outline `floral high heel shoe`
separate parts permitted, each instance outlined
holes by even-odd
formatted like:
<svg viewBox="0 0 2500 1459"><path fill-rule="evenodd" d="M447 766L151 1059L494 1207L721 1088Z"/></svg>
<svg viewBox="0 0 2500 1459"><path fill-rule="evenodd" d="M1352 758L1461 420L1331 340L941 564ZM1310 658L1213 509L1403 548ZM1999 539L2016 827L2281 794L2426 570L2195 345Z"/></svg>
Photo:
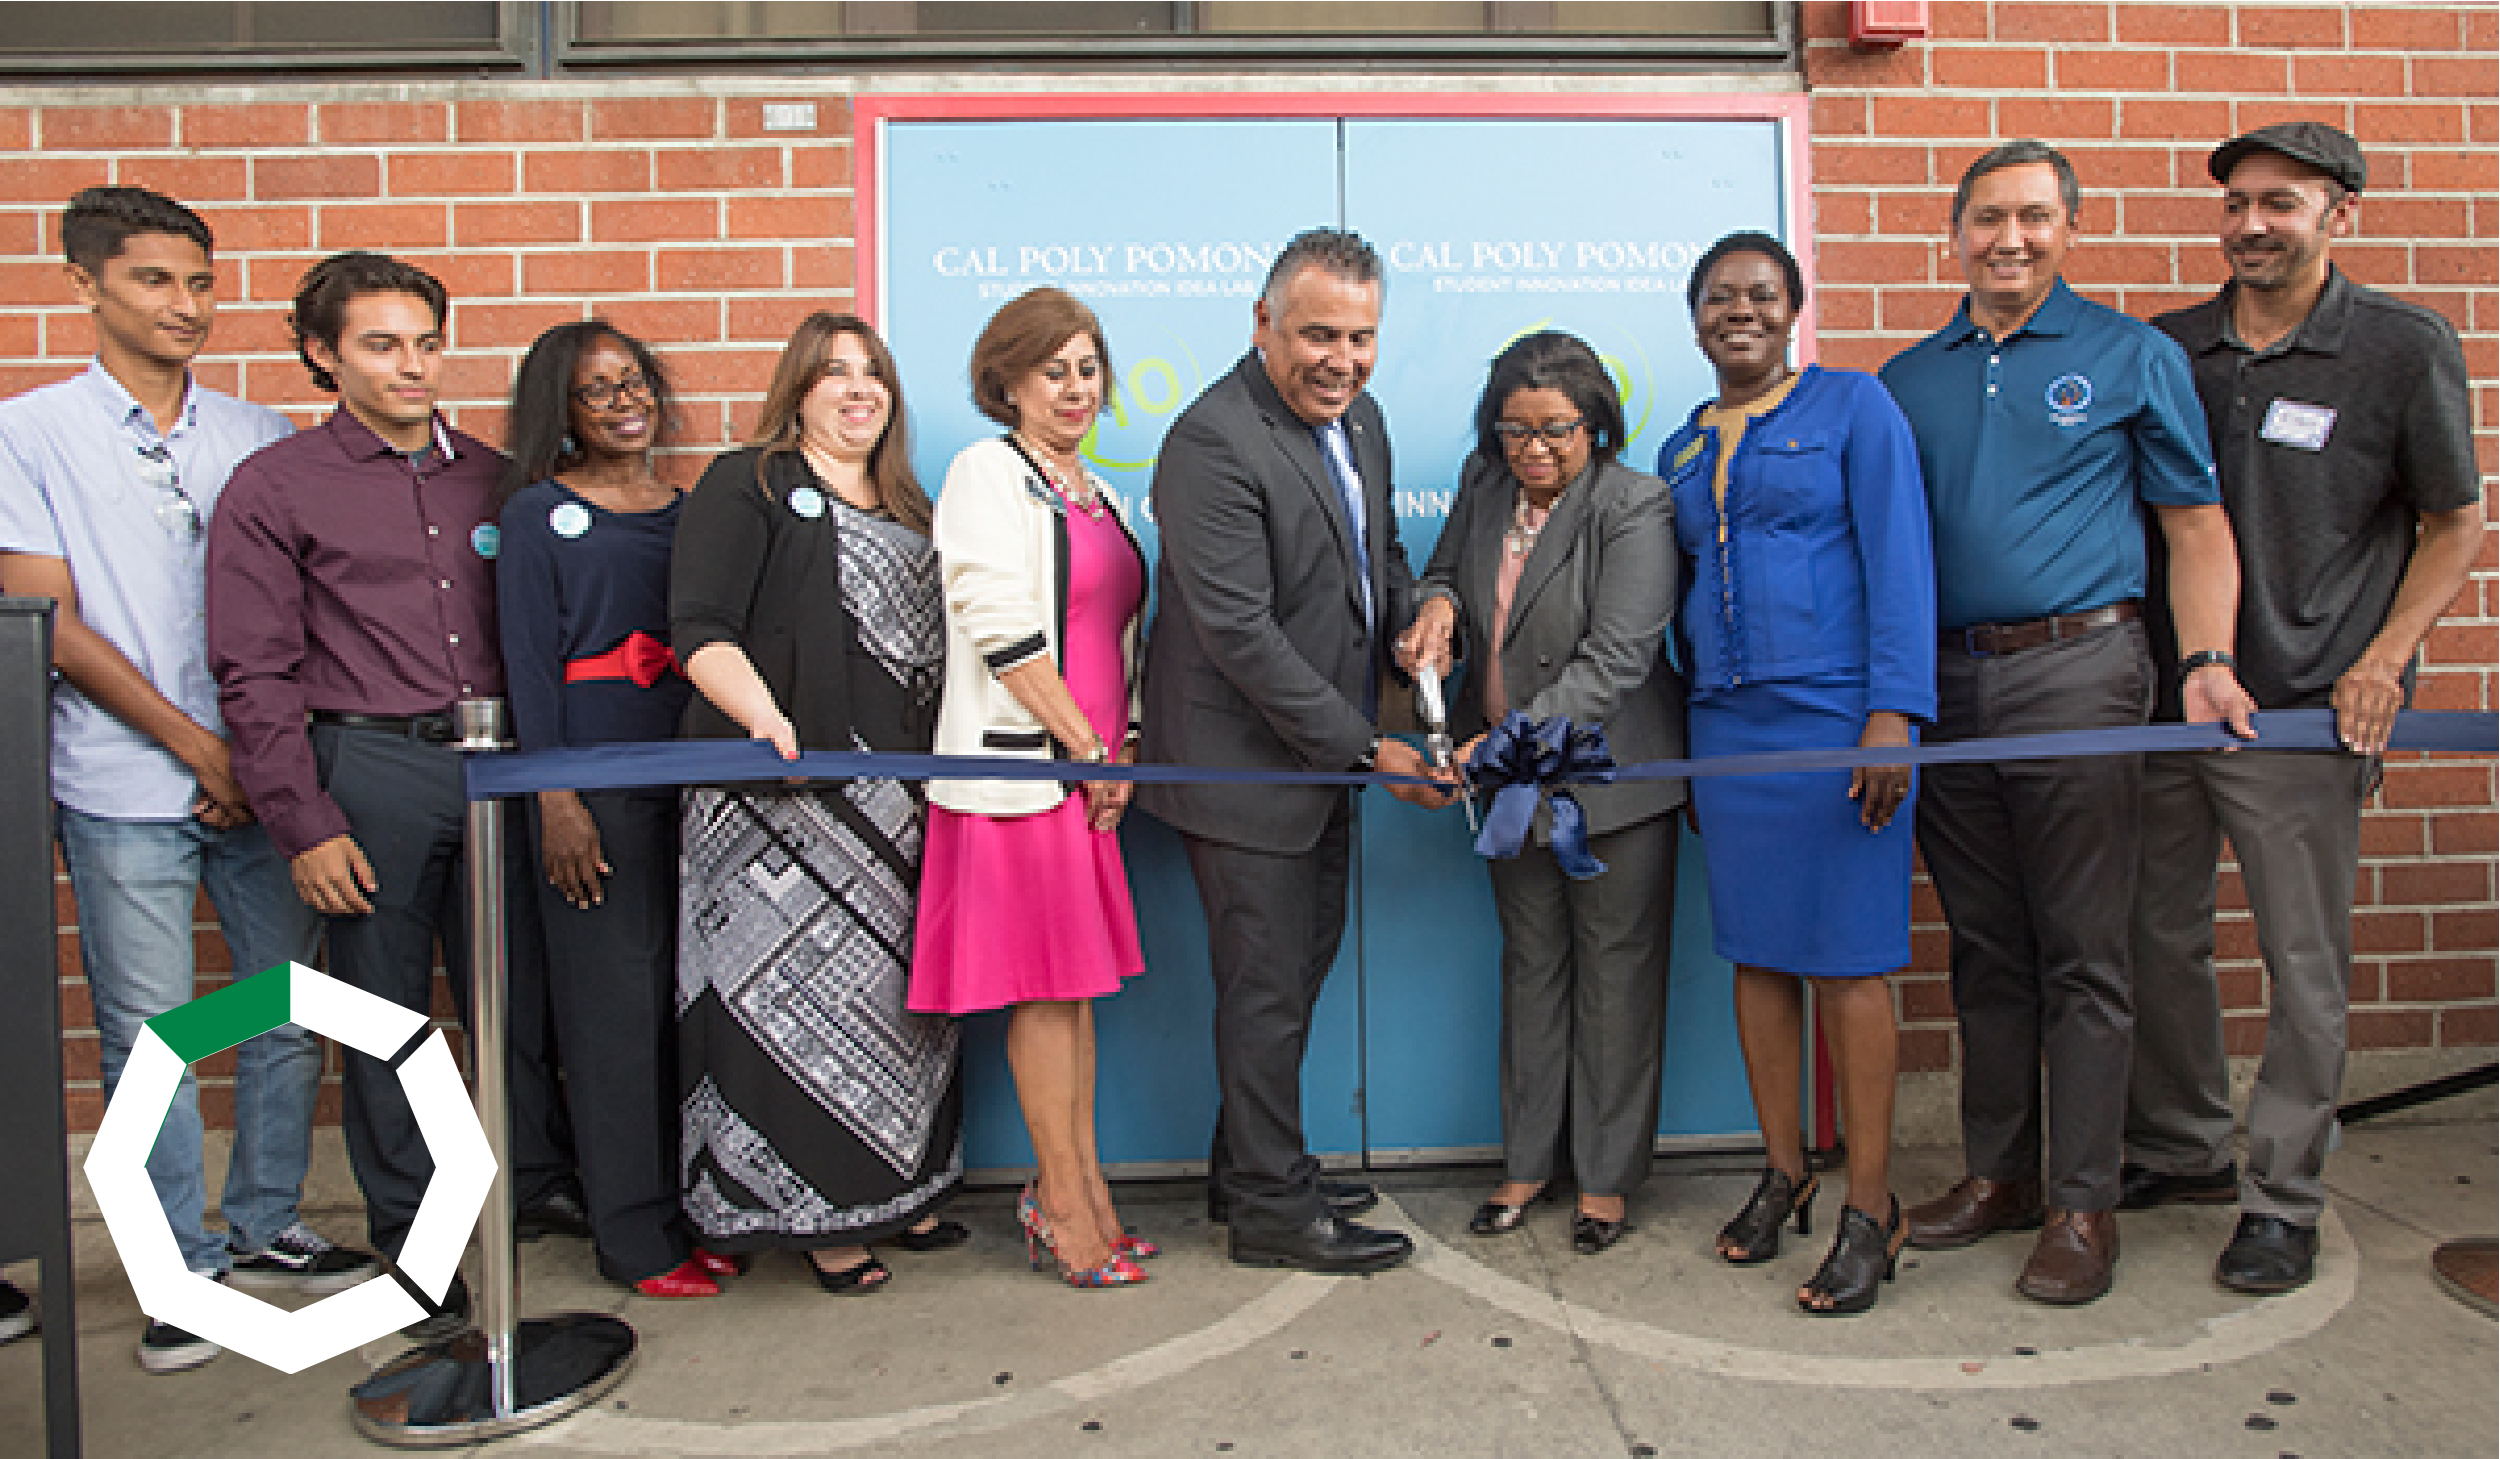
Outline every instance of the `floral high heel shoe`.
<svg viewBox="0 0 2500 1459"><path fill-rule="evenodd" d="M1034 1184L1029 1182L1020 1194L1017 1206L1018 1221L1026 1237L1028 1264L1033 1271L1042 1269L1042 1252L1047 1251L1058 1267L1060 1276L1071 1286L1082 1289L1104 1289L1139 1284L1149 1279L1146 1272L1116 1244L1107 1258L1098 1268L1076 1269L1061 1258L1048 1220L1038 1204Z"/></svg>

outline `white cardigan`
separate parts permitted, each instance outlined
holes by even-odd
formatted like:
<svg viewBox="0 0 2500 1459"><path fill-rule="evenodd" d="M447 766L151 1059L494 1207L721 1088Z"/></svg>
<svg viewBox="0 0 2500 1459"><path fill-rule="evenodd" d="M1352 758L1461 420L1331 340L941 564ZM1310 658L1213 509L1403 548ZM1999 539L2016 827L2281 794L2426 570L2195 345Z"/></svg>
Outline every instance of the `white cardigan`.
<svg viewBox="0 0 2500 1459"><path fill-rule="evenodd" d="M947 645L944 691L935 736L936 753L1053 760L1068 754L1000 681L999 674L1046 655L1056 660L1065 614L1065 585L1058 577L1065 550L1065 503L1013 445L1001 437L970 444L952 461L935 508L933 534L944 580ZM1032 815L1052 809L1069 791L1060 781L933 780L927 786L931 803L953 811L998 816ZM1123 674L1130 688L1130 723L1139 715L1137 663L1142 606L1122 631ZM1087 481L1129 534L1118 502L1090 471Z"/></svg>

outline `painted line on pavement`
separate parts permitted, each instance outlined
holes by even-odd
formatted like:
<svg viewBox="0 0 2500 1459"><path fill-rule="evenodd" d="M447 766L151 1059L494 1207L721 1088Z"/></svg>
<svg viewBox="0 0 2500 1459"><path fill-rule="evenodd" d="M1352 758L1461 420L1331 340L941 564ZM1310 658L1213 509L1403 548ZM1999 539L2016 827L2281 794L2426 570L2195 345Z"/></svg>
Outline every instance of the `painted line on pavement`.
<svg viewBox="0 0 2500 1459"><path fill-rule="evenodd" d="M1672 1331L1589 1309L1492 1270L1421 1231L1386 1198L1372 1220L1397 1226L1417 1241L1415 1268L1517 1317L1628 1353L1712 1375L1828 1387L1951 1390L2036 1388L2165 1376L2249 1358L2319 1331L2350 1302L2357 1293L2359 1256L2349 1232L2331 1209L2320 1222L2321 1245L2315 1280L2301 1288L2198 1322L2196 1335L2173 1346L2129 1341L2010 1357L2001 1352L1972 1356L1862 1358L1756 1348Z"/></svg>
<svg viewBox="0 0 2500 1459"><path fill-rule="evenodd" d="M819 1454L897 1442L906 1438L997 1431L1060 1414L1169 1378L1272 1335L1345 1284L1342 1278L1293 1273L1216 1322L1028 1391L842 1420L745 1422L655 1418L610 1407L594 1408L561 1423L518 1436L508 1442L622 1454L729 1456Z"/></svg>

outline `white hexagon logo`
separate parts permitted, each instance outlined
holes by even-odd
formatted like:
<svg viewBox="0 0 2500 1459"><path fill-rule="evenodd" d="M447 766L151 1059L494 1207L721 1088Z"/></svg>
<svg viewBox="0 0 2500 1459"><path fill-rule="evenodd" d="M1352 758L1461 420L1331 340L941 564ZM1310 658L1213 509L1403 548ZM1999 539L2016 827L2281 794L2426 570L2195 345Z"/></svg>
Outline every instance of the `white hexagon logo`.
<svg viewBox="0 0 2500 1459"><path fill-rule="evenodd" d="M289 962L145 1021L84 1167L139 1303L146 1314L289 1374L379 1339L427 1315L387 1273L291 1312L187 1270L145 1166L188 1065L290 1021L386 1061L427 1025L426 1017L298 964ZM436 1167L397 1265L438 1302L448 1286L496 1175L494 1157L443 1036L438 1029L402 1063L397 1073Z"/></svg>

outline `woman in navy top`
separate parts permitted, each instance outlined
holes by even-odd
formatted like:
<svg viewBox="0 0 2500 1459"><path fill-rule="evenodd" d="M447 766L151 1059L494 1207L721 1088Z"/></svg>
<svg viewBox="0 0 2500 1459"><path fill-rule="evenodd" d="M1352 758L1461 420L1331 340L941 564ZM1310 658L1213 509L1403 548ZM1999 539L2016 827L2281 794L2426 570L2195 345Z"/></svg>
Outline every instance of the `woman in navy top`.
<svg viewBox="0 0 2500 1459"><path fill-rule="evenodd" d="M642 343L595 319L548 329L525 356L515 380L497 576L501 639L516 738L524 750L673 738L690 689L667 647L669 569L681 493L655 475L652 455L671 401L660 363ZM602 1273L654 1297L716 1296L727 1261L695 1250L678 1208L676 1171L673 991L676 905L676 793L664 790L542 791L532 809L533 846L547 873L540 887L559 1049L593 1239Z"/></svg>
<svg viewBox="0 0 2500 1459"><path fill-rule="evenodd" d="M1696 757L1794 749L1903 746L1934 709L1934 583L1923 487L1908 423L1879 382L1861 373L1789 367L1788 341L1805 292L1797 262L1775 238L1740 232L1718 241L1694 269L1687 297L1719 390L1661 450L1689 591L1677 618L1689 673L1691 746ZM1830 1255L1796 1299L1817 1316L1865 1311L1893 1268L1905 1229L1887 1175L1896 1051L1890 989L1882 975L1908 962L1912 778L1906 765L1852 771L1695 778L1691 789L1709 865L1716 951L1736 965L1736 1021L1770 1163L1749 1203L1717 1238L1722 1259L1748 1265L1772 1258L1789 1215L1805 1234L1817 1185L1803 1158L1798 1107L1804 980L1812 979L1840 1079L1848 1152L1848 1194Z"/></svg>

